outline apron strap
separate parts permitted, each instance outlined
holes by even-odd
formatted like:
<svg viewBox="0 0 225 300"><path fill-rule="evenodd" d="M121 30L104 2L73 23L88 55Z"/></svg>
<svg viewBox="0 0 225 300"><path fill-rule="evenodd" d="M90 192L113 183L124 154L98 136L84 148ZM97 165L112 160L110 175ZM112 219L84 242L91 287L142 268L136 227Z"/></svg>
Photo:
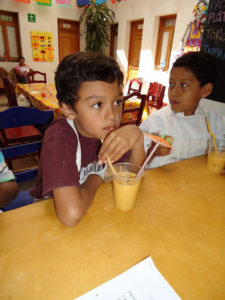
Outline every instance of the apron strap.
<svg viewBox="0 0 225 300"><path fill-rule="evenodd" d="M77 146L76 161L77 166L78 170L79 173L81 166L81 148L78 134L76 128L75 128L73 120L71 120L67 118L66 121L67 119L67 121L74 131L77 137L77 144L78 142Z"/></svg>

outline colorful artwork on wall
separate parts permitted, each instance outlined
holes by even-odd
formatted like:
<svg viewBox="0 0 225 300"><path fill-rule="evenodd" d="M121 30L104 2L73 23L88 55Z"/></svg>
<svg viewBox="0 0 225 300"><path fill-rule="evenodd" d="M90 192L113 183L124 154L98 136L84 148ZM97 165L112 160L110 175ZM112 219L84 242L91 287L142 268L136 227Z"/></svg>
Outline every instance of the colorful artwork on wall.
<svg viewBox="0 0 225 300"><path fill-rule="evenodd" d="M14 0L14 2L19 2L26 3L30 3L30 0Z"/></svg>
<svg viewBox="0 0 225 300"><path fill-rule="evenodd" d="M188 35L184 49L184 53L196 51L200 51L201 43L202 39L202 35L198 27L197 28L194 22L191 22L189 26L189 35Z"/></svg>
<svg viewBox="0 0 225 300"><path fill-rule="evenodd" d="M64 6L71 6L71 0L56 0L56 4Z"/></svg>
<svg viewBox="0 0 225 300"><path fill-rule="evenodd" d="M33 0L36 1L37 4L40 5L51 6L52 4L52 0Z"/></svg>
<svg viewBox="0 0 225 300"><path fill-rule="evenodd" d="M33 61L42 62L53 62L54 60L53 41L53 36L51 32L45 32L35 31L31 31L31 39L32 47Z"/></svg>

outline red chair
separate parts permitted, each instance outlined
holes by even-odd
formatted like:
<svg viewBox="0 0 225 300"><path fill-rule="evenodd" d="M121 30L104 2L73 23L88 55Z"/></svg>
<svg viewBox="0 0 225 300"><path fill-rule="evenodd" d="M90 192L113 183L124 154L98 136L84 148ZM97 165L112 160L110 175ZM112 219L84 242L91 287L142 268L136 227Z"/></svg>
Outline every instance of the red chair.
<svg viewBox="0 0 225 300"><path fill-rule="evenodd" d="M46 83L47 81L46 77L46 73L44 73L37 71L31 71L33 72L29 72L28 75L28 83Z"/></svg>
<svg viewBox="0 0 225 300"><path fill-rule="evenodd" d="M124 97L123 98L122 118L121 126L125 125L132 124L139 126L142 120L142 117L145 106L145 100L146 102L145 95L143 95L138 92L134 92ZM136 99L132 102L132 98Z"/></svg>
<svg viewBox="0 0 225 300"><path fill-rule="evenodd" d="M129 83L128 90L127 94L129 94L133 92L137 92L141 93L141 91L143 83L142 81L136 78L132 79L131 79Z"/></svg>
<svg viewBox="0 0 225 300"><path fill-rule="evenodd" d="M153 107L157 109L157 110L163 107L163 100L165 92L165 86L159 83L155 82L151 83L150 84L146 98L148 107Z"/></svg>

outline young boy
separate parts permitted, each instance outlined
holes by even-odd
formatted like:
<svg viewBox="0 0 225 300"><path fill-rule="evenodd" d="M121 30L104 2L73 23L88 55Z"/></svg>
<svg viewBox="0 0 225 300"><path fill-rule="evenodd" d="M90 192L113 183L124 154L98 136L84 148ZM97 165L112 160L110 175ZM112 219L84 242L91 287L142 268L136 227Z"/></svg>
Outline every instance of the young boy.
<svg viewBox="0 0 225 300"><path fill-rule="evenodd" d="M106 167L105 163L108 156L113 163L122 158L141 165L145 155L144 151L143 134L137 126L124 126L119 129L122 113L122 103L123 95L122 91L123 79L123 74L115 60L102 54L80 52L66 56L59 65L55 77L57 96L62 112L66 118L60 118L55 120L45 133L42 149L38 177L37 186L31 191L31 195L37 198L53 197L57 216L66 226L74 226L80 221L90 205L98 188L102 184ZM104 141L102 145L100 140Z"/></svg>
<svg viewBox="0 0 225 300"><path fill-rule="evenodd" d="M211 125L211 129L214 133L217 139L225 139L225 118L215 112L204 109L199 105L200 100L211 94L216 76L216 64L212 55L201 52L192 52L179 57L175 62L170 73L169 86L168 94L170 105L167 106L153 113L140 125L140 129L144 132L160 135L168 135L173 137L173 149L170 154L166 149L159 148L154 158L147 167L152 168L157 167L177 161L205 154L207 149L207 142L211 137L208 132L205 118L207 117ZM146 144L147 149L150 143ZM165 150L165 152L160 151Z"/></svg>

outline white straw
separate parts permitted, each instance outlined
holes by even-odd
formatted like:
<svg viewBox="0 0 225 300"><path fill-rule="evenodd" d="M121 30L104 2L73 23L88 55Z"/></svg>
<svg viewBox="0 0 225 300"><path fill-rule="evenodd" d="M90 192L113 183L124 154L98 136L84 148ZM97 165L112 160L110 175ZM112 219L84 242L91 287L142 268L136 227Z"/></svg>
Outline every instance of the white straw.
<svg viewBox="0 0 225 300"><path fill-rule="evenodd" d="M145 167L148 163L152 156L156 150L160 143L160 142L159 140L153 149L147 157L142 166L137 175L137 177L140 176Z"/></svg>

